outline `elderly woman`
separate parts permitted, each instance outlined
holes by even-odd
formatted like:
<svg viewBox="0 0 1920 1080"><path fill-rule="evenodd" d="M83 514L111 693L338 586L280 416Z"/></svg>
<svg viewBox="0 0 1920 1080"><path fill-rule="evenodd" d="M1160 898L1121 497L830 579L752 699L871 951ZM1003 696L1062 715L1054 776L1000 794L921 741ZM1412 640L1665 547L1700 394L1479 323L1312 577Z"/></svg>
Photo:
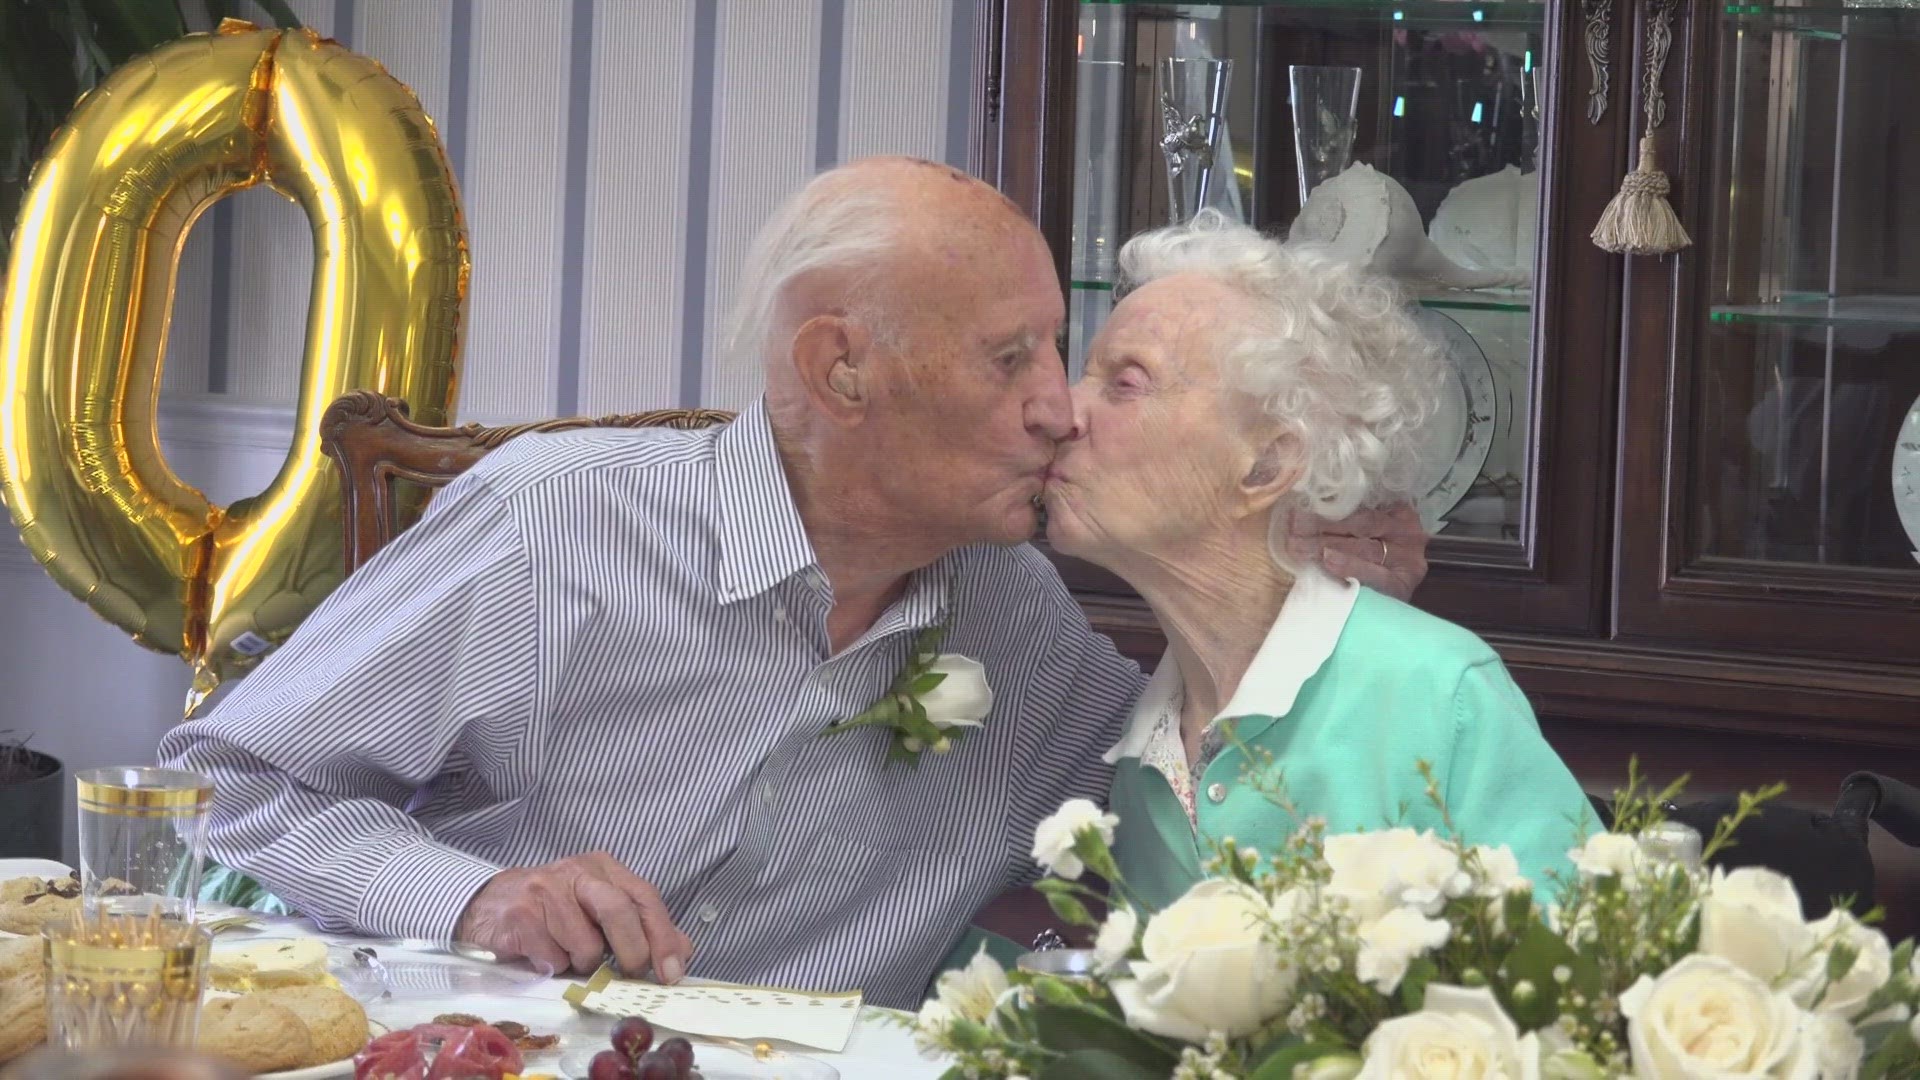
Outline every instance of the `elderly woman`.
<svg viewBox="0 0 1920 1080"><path fill-rule="evenodd" d="M1130 884L1156 907L1171 902L1200 877L1209 838L1270 847L1315 814L1334 832L1390 826L1442 827L1415 762L1429 761L1454 827L1471 842L1509 846L1535 885L1564 861L1588 805L1574 777L1543 738L1528 704L1491 648L1465 629L1292 558L1284 547L1299 514L1339 520L1361 507L1405 501L1418 465L1415 443L1444 377L1444 359L1406 314L1389 285L1315 251L1287 246L1208 212L1194 223L1137 236L1119 254L1125 294L1091 347L1086 374L1074 388L1075 428L1057 456L1047 492L1048 535L1055 548L1117 572L1144 596L1166 634L1168 648L1110 761L1117 766L1110 808L1121 817L1115 855ZM1246 778L1271 756L1291 813Z"/></svg>

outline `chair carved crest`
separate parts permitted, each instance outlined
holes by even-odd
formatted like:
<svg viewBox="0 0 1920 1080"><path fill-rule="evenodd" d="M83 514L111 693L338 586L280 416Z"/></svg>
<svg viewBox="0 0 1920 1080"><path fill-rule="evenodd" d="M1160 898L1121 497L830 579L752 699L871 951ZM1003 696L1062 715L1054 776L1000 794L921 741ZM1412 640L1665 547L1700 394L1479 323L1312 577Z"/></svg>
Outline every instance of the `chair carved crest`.
<svg viewBox="0 0 1920 1080"><path fill-rule="evenodd" d="M399 531L398 522L414 518L429 492L451 482L488 452L523 434L601 427L620 428L657 427L696 429L729 422L733 413L704 409L665 409L600 417L569 417L497 427L468 424L457 427L432 427L413 421L405 401L362 389L341 396L328 407L321 422L321 446L341 472L347 572L357 569ZM395 486L398 480L419 486L405 493Z"/></svg>

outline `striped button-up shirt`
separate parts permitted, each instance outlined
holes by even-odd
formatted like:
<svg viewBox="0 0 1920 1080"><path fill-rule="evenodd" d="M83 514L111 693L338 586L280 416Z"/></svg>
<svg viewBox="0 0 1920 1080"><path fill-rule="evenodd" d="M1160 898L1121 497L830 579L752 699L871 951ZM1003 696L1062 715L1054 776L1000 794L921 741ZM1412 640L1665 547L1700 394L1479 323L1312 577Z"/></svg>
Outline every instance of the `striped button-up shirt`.
<svg viewBox="0 0 1920 1080"><path fill-rule="evenodd" d="M855 644L832 655L825 625L832 599L788 490L763 405L754 405L727 427L696 432L599 429L521 438L496 451L434 498L428 513L331 595L287 642L208 716L171 731L159 752L169 764L210 774L218 785L208 844L215 857L252 874L329 929L446 939L476 890L498 871L604 849L656 886L695 946L691 975L819 989L864 988L874 1003L909 1007L983 902L1034 874L1028 855L1033 826L1068 797L1105 798L1110 774L1100 755L1118 738L1143 676L1086 622L1048 562L1030 547L962 547L911 577L904 593ZM944 649L980 660L995 694L992 713L948 755L925 754L916 768L883 765L890 732L870 727L821 737L829 722L858 713L884 694L924 628L949 623Z"/></svg>

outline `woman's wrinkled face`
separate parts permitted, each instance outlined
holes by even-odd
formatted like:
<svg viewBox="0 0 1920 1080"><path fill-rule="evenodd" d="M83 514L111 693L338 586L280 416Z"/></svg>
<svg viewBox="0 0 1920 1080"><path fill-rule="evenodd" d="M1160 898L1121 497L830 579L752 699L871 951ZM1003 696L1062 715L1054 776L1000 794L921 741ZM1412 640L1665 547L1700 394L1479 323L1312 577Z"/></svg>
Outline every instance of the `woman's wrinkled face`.
<svg viewBox="0 0 1920 1080"><path fill-rule="evenodd" d="M1195 275L1176 275L1148 284L1121 300L1091 345L1085 375L1073 386L1074 431L1055 457L1047 486L1048 536L1054 548L1113 568L1139 556L1168 556L1247 524L1246 519L1272 503L1249 497L1244 481L1255 469L1264 441L1254 434L1268 429L1251 398L1230 387L1220 354L1232 336L1221 331L1246 314L1246 301L1218 281Z"/></svg>

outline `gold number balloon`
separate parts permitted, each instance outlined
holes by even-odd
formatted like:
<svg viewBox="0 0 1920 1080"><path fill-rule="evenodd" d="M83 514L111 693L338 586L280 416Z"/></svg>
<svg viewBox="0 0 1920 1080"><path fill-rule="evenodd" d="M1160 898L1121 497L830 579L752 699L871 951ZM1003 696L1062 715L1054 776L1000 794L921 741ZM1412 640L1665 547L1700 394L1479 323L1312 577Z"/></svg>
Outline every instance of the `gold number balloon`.
<svg viewBox="0 0 1920 1080"><path fill-rule="evenodd" d="M56 581L147 647L180 654L196 668L189 713L222 678L245 670L285 637L343 577L340 483L318 443L321 412L339 394L362 388L405 399L423 423L446 423L455 390L470 265L456 188L434 130L413 94L375 62L305 30L267 31L230 19L215 33L189 36L127 63L81 101L38 164L17 225L0 314L0 490L24 541ZM178 262L189 228L215 200L258 183L269 185L304 208L313 230L314 265L293 447L266 491L222 509L178 478L159 452L155 406Z"/></svg>

